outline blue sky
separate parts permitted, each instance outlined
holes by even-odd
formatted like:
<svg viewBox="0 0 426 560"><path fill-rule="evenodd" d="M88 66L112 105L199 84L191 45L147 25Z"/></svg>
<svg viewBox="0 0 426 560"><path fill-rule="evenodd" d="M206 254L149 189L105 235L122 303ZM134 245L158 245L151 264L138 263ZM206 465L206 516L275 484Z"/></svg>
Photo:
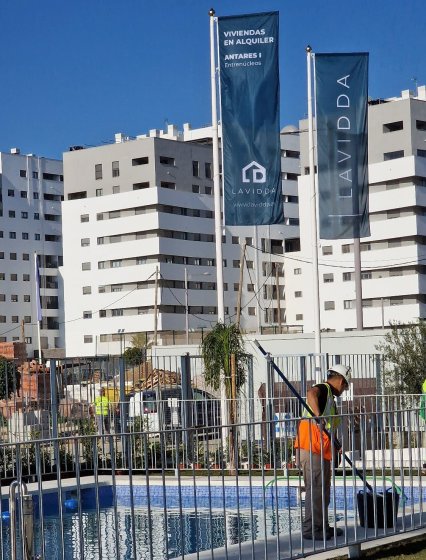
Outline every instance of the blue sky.
<svg viewBox="0 0 426 560"><path fill-rule="evenodd" d="M19 146L23 152L57 158L72 145L97 145L111 140L116 132L137 135L173 123L181 127L185 121L196 127L211 123L209 52L209 8L213 6L217 15L223 15L278 10L280 14L281 125L296 123L306 112L306 80L305 45L311 44L315 52L370 51L370 96L375 97L397 96L401 90L416 87L412 78L417 77L419 85L426 83L425 41L426 33L426 0L259 0L255 1L225 0L75 0L68 2L61 0L2 0L0 8L0 63L2 84L0 90L0 151Z"/></svg>

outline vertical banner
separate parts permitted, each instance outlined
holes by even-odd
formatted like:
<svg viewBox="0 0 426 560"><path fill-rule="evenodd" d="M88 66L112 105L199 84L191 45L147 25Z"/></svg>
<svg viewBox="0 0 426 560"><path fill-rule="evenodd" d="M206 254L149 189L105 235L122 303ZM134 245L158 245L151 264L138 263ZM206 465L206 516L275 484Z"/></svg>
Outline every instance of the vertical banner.
<svg viewBox="0 0 426 560"><path fill-rule="evenodd" d="M264 13L218 18L218 28L223 164L225 220L226 225L261 225L282 223L284 218L282 201L279 115L278 12Z"/></svg>
<svg viewBox="0 0 426 560"><path fill-rule="evenodd" d="M370 236L368 208L368 152L367 137L368 81L368 53L349 53L347 54L315 54L316 102L318 181L319 207L319 236L323 239L350 239Z"/></svg>

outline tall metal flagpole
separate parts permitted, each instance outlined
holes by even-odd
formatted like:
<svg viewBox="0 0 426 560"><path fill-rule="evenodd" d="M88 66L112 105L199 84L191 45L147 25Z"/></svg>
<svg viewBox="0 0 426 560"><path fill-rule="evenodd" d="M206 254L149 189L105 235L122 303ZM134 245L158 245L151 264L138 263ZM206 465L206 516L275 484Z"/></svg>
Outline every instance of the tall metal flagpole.
<svg viewBox="0 0 426 560"><path fill-rule="evenodd" d="M224 304L223 258L222 253L222 234L221 211L220 184L219 157L218 122L217 115L217 99L215 46L214 35L215 13L214 9L210 9L209 13L210 19L210 45L211 67L211 98L212 120L213 161L213 175L214 197L215 219L215 235L216 257L217 286L217 314L218 322L225 322Z"/></svg>
<svg viewBox="0 0 426 560"><path fill-rule="evenodd" d="M212 119L213 162L213 180L214 192L215 226L216 264L217 282L217 315L218 323L225 323L224 299L223 263L222 248L222 234L221 211L219 158L219 149L217 107L216 63L215 50L215 13L214 9L209 9L210 23L210 40L211 74L211 97ZM225 449L229 440L229 422L225 383L221 382L220 393L221 402L220 406L221 416L221 422L224 427L222 431L222 441L223 449Z"/></svg>
<svg viewBox="0 0 426 560"><path fill-rule="evenodd" d="M312 80L311 73L313 52L309 44L306 48L307 58L307 85L308 107L308 128L310 183L310 192L312 193L311 204L311 226L312 256L313 300L314 320L314 341L315 363L315 380L317 383L321 381L321 345L320 322L319 276L318 265L318 242L317 219L317 197L315 177L314 136L312 105L313 101L312 96Z"/></svg>

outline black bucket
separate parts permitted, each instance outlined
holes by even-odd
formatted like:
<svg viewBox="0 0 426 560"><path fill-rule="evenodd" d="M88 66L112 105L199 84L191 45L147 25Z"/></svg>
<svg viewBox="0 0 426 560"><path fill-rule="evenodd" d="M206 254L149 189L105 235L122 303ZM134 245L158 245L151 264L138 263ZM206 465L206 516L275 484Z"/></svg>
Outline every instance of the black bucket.
<svg viewBox="0 0 426 560"><path fill-rule="evenodd" d="M384 528L386 523L386 528L393 528L396 523L397 514L399 503L399 494L392 489L388 489L385 493L377 492L375 495L370 491L365 492L364 490L359 491L357 495L357 501L360 524L362 527L375 528Z"/></svg>

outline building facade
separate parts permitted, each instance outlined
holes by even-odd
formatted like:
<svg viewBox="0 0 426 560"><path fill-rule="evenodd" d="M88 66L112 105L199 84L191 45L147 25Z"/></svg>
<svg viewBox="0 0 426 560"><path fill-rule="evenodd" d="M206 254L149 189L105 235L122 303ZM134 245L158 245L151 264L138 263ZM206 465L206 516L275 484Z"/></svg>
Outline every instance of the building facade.
<svg viewBox="0 0 426 560"><path fill-rule="evenodd" d="M42 314L41 327L41 344L42 350L64 347L63 322L64 318L58 269L62 261L61 202L63 195L63 167L61 161L30 155L20 154L19 149L15 148L10 153L0 152L0 337L1 342L26 341L28 356L38 355L38 332L35 273L35 252L39 260L41 307Z"/></svg>
<svg viewBox="0 0 426 560"><path fill-rule="evenodd" d="M408 323L426 316L426 87L422 86L414 93L403 91L401 97L370 101L368 113L369 141L369 204L371 236L361 240L363 328L387 327L393 321ZM319 240L320 321L322 330L339 331L356 329L356 311L353 240L335 241ZM285 261L286 294L288 321L303 325L304 332L313 332L312 246L310 209L312 200L309 175L308 140L305 132L301 137L301 176L299 180L299 202L301 251ZM300 123L301 130L307 130L306 120Z"/></svg>
<svg viewBox="0 0 426 560"><path fill-rule="evenodd" d="M64 154L65 198L63 205L64 264L62 272L64 282L67 356L120 353L135 333L145 333L148 341L153 341L157 331L157 342L186 342L186 330L202 332L217 322L216 268L211 128L192 130L188 124L180 134L171 124L166 131L151 130L148 135L130 139L121 134L116 135L116 143L93 148L74 150ZM235 321L240 277L241 246L246 245L242 285L241 328L255 332L264 327L276 328L286 324L282 254L299 249L297 182L299 171L299 139L294 127L282 130L283 194L286 222L281 226L223 227L223 246L226 319Z"/></svg>

